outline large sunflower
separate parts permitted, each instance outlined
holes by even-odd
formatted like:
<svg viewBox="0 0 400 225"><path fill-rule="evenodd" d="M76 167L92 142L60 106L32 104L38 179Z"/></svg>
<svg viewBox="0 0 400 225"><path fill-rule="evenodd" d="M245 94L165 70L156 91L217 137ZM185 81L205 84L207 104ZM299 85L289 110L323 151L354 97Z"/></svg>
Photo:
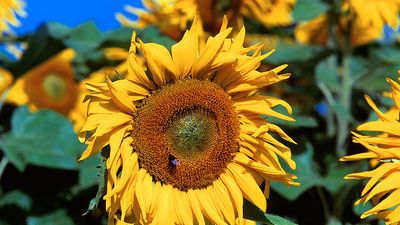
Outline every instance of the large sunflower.
<svg viewBox="0 0 400 225"><path fill-rule="evenodd" d="M357 133L353 133L353 141L362 145L366 148L367 152L346 156L341 158L342 161L348 161L369 159L374 168L370 171L354 173L347 175L345 179L369 179L364 188L361 194L361 199L354 204L366 203L370 199L374 205L373 208L363 213L361 218L373 215L377 216L386 220L388 224L395 224L400 223L400 159L400 154L399 150L400 144L400 124L399 120L400 106L400 85L395 81L388 79L388 82L392 85L391 96L394 103L394 107L386 113L381 112L372 100L366 95L366 99L371 108L378 114L379 118L377 121L368 122L357 127L357 131L370 131L380 133L376 135L362 135Z"/></svg>
<svg viewBox="0 0 400 225"><path fill-rule="evenodd" d="M22 0L3 0L1 1L0 2L0 37L5 33L12 33L12 31L11 26L15 27L20 25L18 24L20 24L18 18L17 20L17 15L20 16L25 16L26 14L24 10L23 9L25 5L24 1Z"/></svg>
<svg viewBox="0 0 400 225"><path fill-rule="evenodd" d="M87 121L82 129L81 140L86 138L87 148L79 160L83 160L101 151L104 147L109 146L109 156L106 161L107 175L106 206L109 216L109 224L119 223L128 224L136 223L147 224L190 224L197 223L234 224L243 222L243 198L247 199L264 211L266 210L270 181L278 181L290 185L296 185L295 176L284 171L279 163L278 156L284 159L291 168L295 168L290 149L276 139L275 134L286 140L295 143L279 127L260 117L260 115L294 121L290 117L276 112L271 108L277 105L281 105L291 112L291 106L279 98L260 95L259 89L287 78L289 74L277 75L285 66L281 66L272 70L263 72L256 71L262 60L272 53L260 54L261 45L243 48L245 33L244 27L233 40L227 37L231 31L225 19L220 32L203 44L197 33L199 24L196 18L191 27L177 44L173 45L171 53L163 46L153 43L142 43L133 33L126 78L101 84L88 84L91 94L85 98L89 100ZM145 70L138 64L137 59L141 54L146 64ZM259 184L263 186L264 192L260 189Z"/></svg>
<svg viewBox="0 0 400 225"><path fill-rule="evenodd" d="M29 70L18 79L16 81L11 88L7 100L9 102L18 105L28 105L30 109L34 111L43 108L48 108L63 114L67 115L75 105L78 94L78 85L74 77L73 69L71 63L75 53L72 49L67 49L54 56L42 63Z"/></svg>

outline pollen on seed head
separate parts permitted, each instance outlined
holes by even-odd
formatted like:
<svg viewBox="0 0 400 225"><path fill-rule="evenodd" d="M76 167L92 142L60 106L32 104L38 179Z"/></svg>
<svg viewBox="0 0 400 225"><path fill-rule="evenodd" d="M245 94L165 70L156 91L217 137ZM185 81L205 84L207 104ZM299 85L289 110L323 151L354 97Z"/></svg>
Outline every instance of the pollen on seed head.
<svg viewBox="0 0 400 225"><path fill-rule="evenodd" d="M140 166L148 171L158 181L169 184L181 190L195 189L206 187L219 177L238 150L239 126L239 121L229 97L221 87L212 82L189 79L165 86L143 102L134 119L132 135L134 138L133 149L138 152Z"/></svg>

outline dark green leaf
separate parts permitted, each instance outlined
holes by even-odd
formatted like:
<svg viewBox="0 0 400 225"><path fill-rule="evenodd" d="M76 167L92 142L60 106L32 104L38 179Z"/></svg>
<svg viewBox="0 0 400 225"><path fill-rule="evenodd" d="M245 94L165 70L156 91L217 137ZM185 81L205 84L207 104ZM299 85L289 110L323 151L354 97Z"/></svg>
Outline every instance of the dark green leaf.
<svg viewBox="0 0 400 225"><path fill-rule="evenodd" d="M273 54L264 60L267 63L278 64L291 62L295 61L300 62L305 62L317 57L323 50L323 48L318 46L308 45L304 45L296 43L287 43L282 41L278 41L275 48L277 49Z"/></svg>
<svg viewBox="0 0 400 225"><path fill-rule="evenodd" d="M291 201L297 199L302 193L306 191L310 188L317 185L321 185L322 181L321 176L318 171L318 167L313 160L313 147L310 143L306 143L306 151L300 154L293 156L293 160L296 162L296 170L291 173L295 174L298 178L296 181L300 182L300 187L290 187L280 183L271 182L271 188L282 196ZM292 170L285 165L283 165L286 171L290 172Z"/></svg>
<svg viewBox="0 0 400 225"><path fill-rule="evenodd" d="M0 207L2 207L8 205L15 205L26 211L30 210L32 203L32 202L29 196L21 191L15 190L13 191L12 191L0 196Z"/></svg>
<svg viewBox="0 0 400 225"><path fill-rule="evenodd" d="M295 5L293 9L292 15L295 21L300 21L309 20L314 18L327 11L328 7L327 5L322 2L318 0L298 0Z"/></svg>
<svg viewBox="0 0 400 225"><path fill-rule="evenodd" d="M72 124L64 117L59 114L49 110L42 110L36 113L30 113L26 106L16 109L11 120L11 131L5 134L0 141L0 147L4 150L10 161L22 172L27 164L62 169L68 169L72 170L77 169L77 158L82 151L84 147L77 139L77 137L73 130Z"/></svg>
<svg viewBox="0 0 400 225"><path fill-rule="evenodd" d="M266 214L265 216L267 219L267 224L270 225L296 225L295 223L291 222L291 221L276 215L270 214Z"/></svg>
<svg viewBox="0 0 400 225"><path fill-rule="evenodd" d="M246 220L247 219L259 222L264 222L264 223L268 222L268 221L265 216L263 211L246 199L242 199L244 200L243 205L243 216Z"/></svg>
<svg viewBox="0 0 400 225"><path fill-rule="evenodd" d="M40 216L31 216L27 218L27 225L74 225L74 223L65 210L61 209L46 215Z"/></svg>

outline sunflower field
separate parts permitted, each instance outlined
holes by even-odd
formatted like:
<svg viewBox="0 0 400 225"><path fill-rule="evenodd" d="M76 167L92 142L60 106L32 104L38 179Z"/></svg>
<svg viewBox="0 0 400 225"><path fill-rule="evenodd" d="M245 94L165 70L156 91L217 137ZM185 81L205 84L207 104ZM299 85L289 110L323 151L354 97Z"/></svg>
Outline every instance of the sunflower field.
<svg viewBox="0 0 400 225"><path fill-rule="evenodd" d="M227 224L309 225L400 224L400 0L136 0L66 1L0 0L0 225L111 225L152 224L160 225Z"/></svg>

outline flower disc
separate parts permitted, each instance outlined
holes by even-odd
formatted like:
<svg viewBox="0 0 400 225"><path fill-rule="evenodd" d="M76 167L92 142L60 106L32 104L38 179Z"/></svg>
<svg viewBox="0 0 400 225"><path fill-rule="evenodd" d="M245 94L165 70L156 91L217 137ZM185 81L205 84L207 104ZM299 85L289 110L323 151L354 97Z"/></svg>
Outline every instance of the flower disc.
<svg viewBox="0 0 400 225"><path fill-rule="evenodd" d="M181 190L196 189L207 187L221 174L239 149L238 141L239 135L239 121L231 101L222 88L212 82L187 79L164 87L148 98L138 110L134 119L132 136L134 140L133 147L138 153L140 166L146 169L156 180L173 186Z"/></svg>

